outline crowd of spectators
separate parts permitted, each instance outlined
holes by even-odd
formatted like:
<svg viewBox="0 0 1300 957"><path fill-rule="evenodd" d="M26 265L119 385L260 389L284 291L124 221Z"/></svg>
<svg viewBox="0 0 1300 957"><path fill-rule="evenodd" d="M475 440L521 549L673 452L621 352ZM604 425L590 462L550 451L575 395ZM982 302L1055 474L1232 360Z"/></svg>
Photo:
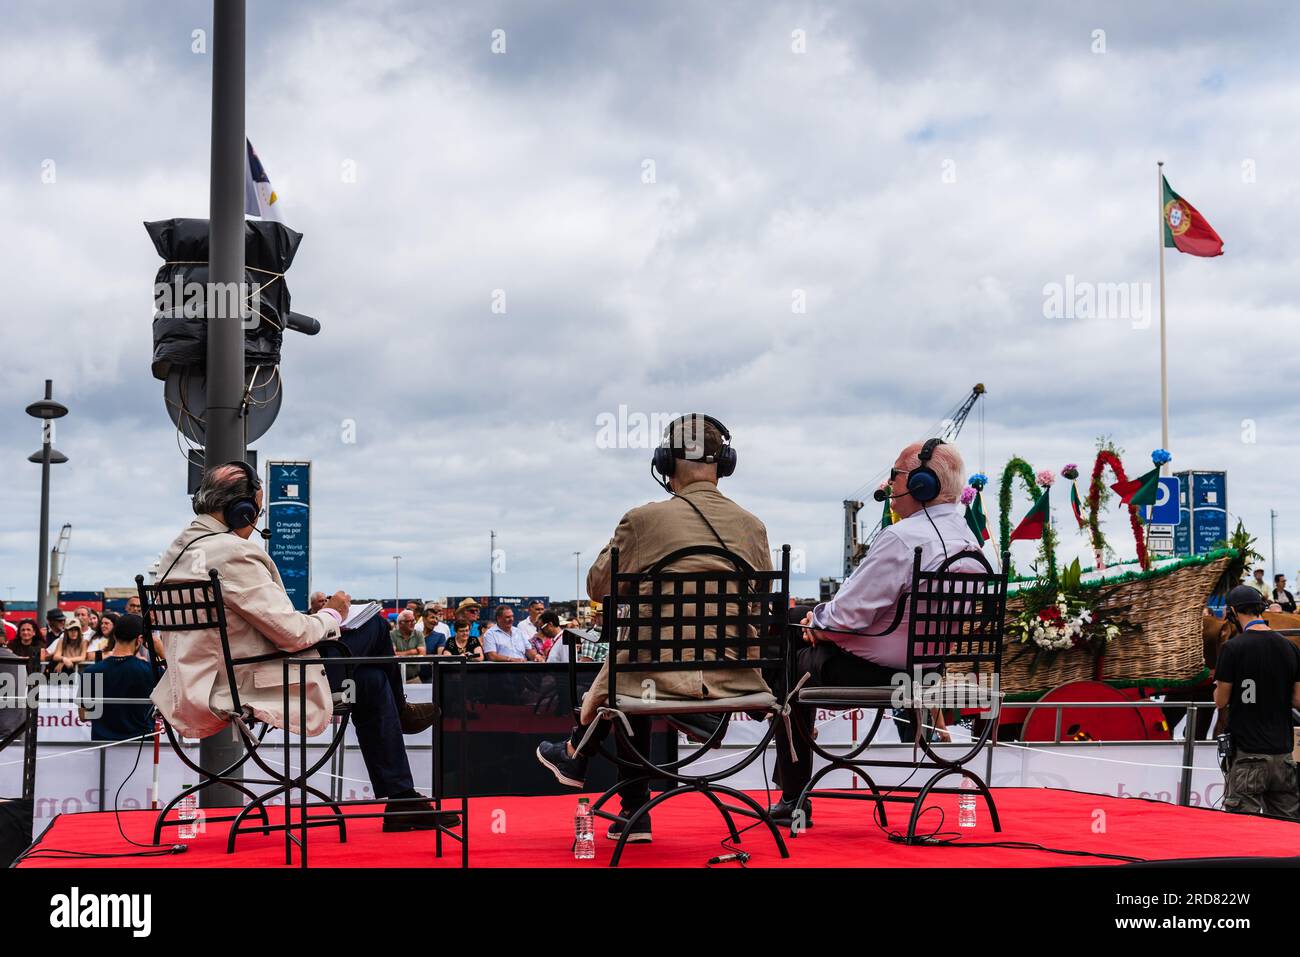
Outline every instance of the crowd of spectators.
<svg viewBox="0 0 1300 957"><path fill-rule="evenodd" d="M568 662L568 647L563 640L565 627L579 627L578 620L564 622L540 600L529 602L522 621L515 621L515 608L502 604L492 609L490 624L480 621L483 607L473 598L465 598L452 610L439 601L423 602L412 600L395 616L390 634L397 657L466 655L473 661L512 662ZM606 645L584 639L579 646L579 661L599 661L604 659ZM404 680L411 683L431 681L432 671L430 665L408 664L404 666ZM314 603L322 592L311 596Z"/></svg>

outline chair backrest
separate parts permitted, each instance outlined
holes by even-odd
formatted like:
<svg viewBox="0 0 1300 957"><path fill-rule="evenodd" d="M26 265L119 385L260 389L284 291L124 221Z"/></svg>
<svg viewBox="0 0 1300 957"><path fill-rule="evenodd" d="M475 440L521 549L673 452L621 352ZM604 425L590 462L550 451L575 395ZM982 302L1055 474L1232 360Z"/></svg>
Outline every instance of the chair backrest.
<svg viewBox="0 0 1300 957"><path fill-rule="evenodd" d="M615 547L610 554L611 593L604 601L602 633L607 636L610 689L616 689L617 671L653 672L756 668L784 676L788 666L787 609L789 598L789 545L782 546L781 568L764 572L752 568L742 557L717 545L684 547L663 557L649 569L625 573L619 566L619 551ZM672 566L699 565L702 559L710 568L672 571Z"/></svg>
<svg viewBox="0 0 1300 957"><path fill-rule="evenodd" d="M917 547L914 553L911 589L908 598L908 674L944 666L949 671L975 673L991 669L994 674L1000 673L1006 606L1008 555L1003 554L1002 572L995 571L981 551L969 550L952 555L934 570L924 571L921 567L922 549ZM979 565L979 570L955 570L958 563Z"/></svg>
<svg viewBox="0 0 1300 957"><path fill-rule="evenodd" d="M145 632L143 636L156 681L161 678L162 670L153 645L154 632L175 633L217 630L234 710L238 714L241 707L227 631L224 602L217 570L211 569L207 580L166 581L146 586L142 574L135 577Z"/></svg>

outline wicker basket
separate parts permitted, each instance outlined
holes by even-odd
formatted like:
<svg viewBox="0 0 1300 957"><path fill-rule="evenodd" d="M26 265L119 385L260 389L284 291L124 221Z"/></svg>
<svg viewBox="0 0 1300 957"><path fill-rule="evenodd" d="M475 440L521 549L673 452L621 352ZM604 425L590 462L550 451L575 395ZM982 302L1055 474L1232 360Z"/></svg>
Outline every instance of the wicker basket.
<svg viewBox="0 0 1300 957"><path fill-rule="evenodd" d="M1203 678L1205 671L1202 616L1205 602L1231 558L1227 556L1213 561L1173 566L1139 578L1097 586L1094 608L1140 626L1140 631L1122 633L1108 645L1098 674L1098 660L1084 651L1062 652L1050 658L1042 654L1030 674L1036 655L1024 645L1009 641L1004 647L1000 687L1009 698L1040 694L1060 685L1074 681L1099 679L1125 684L1150 683L1157 686L1192 685ZM1022 611L1024 604L1011 595L1007 602L1008 623Z"/></svg>

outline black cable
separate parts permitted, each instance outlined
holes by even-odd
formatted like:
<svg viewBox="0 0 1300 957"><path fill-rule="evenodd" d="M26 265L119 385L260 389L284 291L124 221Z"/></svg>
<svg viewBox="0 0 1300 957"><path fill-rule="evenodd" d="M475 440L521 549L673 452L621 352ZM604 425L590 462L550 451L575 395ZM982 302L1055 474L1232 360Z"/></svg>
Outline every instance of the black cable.
<svg viewBox="0 0 1300 957"><path fill-rule="evenodd" d="M122 790L137 770L145 741L152 737L152 734L147 733L140 737L136 757L131 770L119 785L115 793L114 802L114 812L115 822L120 835L127 843L147 850L127 852L91 852L59 848L46 848L34 846L25 851L14 861L15 865L23 860L43 858L57 860L101 859L158 857L181 853L186 850L186 846L182 844L163 846L139 843L126 835L120 819L120 797Z"/></svg>

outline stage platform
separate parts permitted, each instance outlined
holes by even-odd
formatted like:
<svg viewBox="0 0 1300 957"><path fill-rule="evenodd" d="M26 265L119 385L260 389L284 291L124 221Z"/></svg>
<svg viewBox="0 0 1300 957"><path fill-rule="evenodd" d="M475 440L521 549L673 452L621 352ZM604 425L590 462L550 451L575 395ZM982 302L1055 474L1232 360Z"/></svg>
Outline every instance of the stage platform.
<svg viewBox="0 0 1300 957"><path fill-rule="evenodd" d="M1300 824L1138 799L1041 788L994 789L1004 831L995 834L982 802L974 830L958 835L955 796L941 796L928 802L919 832L957 838L956 846L909 846L894 842L874 823L869 802L821 799L814 803L813 827L788 843L792 857L782 861L765 827L745 832L742 847L752 855L749 867L862 867L895 868L956 867L1046 867L1121 864L1120 856L1144 861L1235 860L1258 863L1300 863ZM477 868L522 868L599 867L608 862L614 843L604 837L605 822L597 820L597 855L595 861L575 861L570 850L576 794L563 796L476 798L471 801L470 864ZM349 821L347 842L341 845L333 829L313 830L309 858L312 868L415 867L459 867L460 845L444 839L444 857L436 859L431 832L382 833L379 818ZM702 867L710 857L724 853L725 826L712 806L697 794L674 799L653 811L654 843L627 846L619 867ZM101 858L75 860L29 857L18 867L245 868L285 868L282 834L241 836L235 855L226 855L224 825L215 825L190 843L186 853L153 858ZM58 815L33 845L37 853L51 849L106 853L137 850L121 837L112 811ZM128 811L120 813L121 826L132 840L148 843L154 812ZM987 841L1014 842L1117 858L1067 855L1029 847L969 847ZM906 805L890 805L890 831L906 829Z"/></svg>

